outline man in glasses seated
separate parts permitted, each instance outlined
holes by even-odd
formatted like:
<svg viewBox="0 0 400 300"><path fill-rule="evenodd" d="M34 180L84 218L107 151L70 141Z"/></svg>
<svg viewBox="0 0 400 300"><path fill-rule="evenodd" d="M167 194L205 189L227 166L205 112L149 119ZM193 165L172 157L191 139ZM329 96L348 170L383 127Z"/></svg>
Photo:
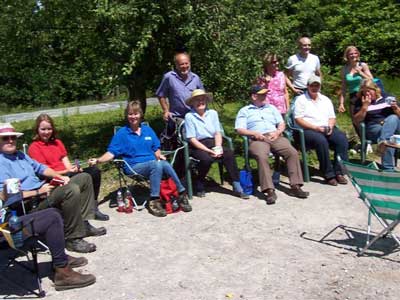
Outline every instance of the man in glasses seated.
<svg viewBox="0 0 400 300"><path fill-rule="evenodd" d="M66 244L66 248L71 251L84 253L96 251L96 247L93 243L89 243L83 239L83 237L104 235L106 231L105 227L95 228L87 220L94 219L96 204L94 198L94 191L90 175L82 173L76 176L84 176L79 181L75 179L64 176L59 176L57 172L50 168L37 162L22 152L18 151L16 146L17 138L24 134L16 131L10 123L0 123L0 192L3 192L3 186L6 180L12 178L16 178L20 180L20 188L24 199L30 199L26 203L26 207L28 211L35 211L44 209L50 207L54 207L60 209L62 213L64 221L64 229ZM57 187L40 178L52 179L58 176L64 184Z"/></svg>

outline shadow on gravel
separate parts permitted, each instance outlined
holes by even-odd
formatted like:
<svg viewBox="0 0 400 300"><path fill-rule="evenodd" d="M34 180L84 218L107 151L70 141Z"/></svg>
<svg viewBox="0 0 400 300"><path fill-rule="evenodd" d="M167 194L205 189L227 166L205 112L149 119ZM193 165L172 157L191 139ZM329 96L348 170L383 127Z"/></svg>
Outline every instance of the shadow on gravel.
<svg viewBox="0 0 400 300"><path fill-rule="evenodd" d="M306 240L341 249L358 254L359 252L365 245L367 237L367 233L363 229L342 225L338 225L326 234L320 239L309 237L307 232L301 232L300 237ZM400 263L400 260L396 260L389 258L383 257L396 252L400 252L398 245L391 237L385 237L378 240L372 245L364 255L368 257L376 257L398 263ZM370 237L371 241L374 237L375 233L371 232ZM334 238L329 238L329 237L334 234ZM340 230L340 232L336 231Z"/></svg>
<svg viewBox="0 0 400 300"><path fill-rule="evenodd" d="M36 290L37 292L38 287L35 276L28 270L24 268L28 267L32 269L32 264L27 262L21 261L21 266L12 264L9 268L6 267L8 262L7 258L8 254L6 252L9 250L0 250L0 299L35 299L39 298L28 290ZM38 264L40 278L44 278L53 276L52 266L51 262L43 262Z"/></svg>

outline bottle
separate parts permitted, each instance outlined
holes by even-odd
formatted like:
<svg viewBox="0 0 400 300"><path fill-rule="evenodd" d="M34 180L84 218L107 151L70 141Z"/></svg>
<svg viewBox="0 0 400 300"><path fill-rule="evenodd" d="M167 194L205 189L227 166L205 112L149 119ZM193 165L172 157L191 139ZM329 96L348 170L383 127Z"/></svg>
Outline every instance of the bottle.
<svg viewBox="0 0 400 300"><path fill-rule="evenodd" d="M177 199L175 198L177 197L172 196L171 199L172 204L172 208L173 212L174 212L178 211L179 207L179 204Z"/></svg>
<svg viewBox="0 0 400 300"><path fill-rule="evenodd" d="M8 222L9 224L10 231L15 233L12 233L12 237L15 247L18 248L22 247L23 243L23 233L21 229L22 229L22 224L16 213L16 211L12 211L11 213L12 215ZM17 231L19 232L14 232Z"/></svg>
<svg viewBox="0 0 400 300"><path fill-rule="evenodd" d="M133 198L131 193L129 189L128 188L125 194L125 212L128 213L132 213L133 211Z"/></svg>
<svg viewBox="0 0 400 300"><path fill-rule="evenodd" d="M118 206L117 211L120 212L125 212L125 205L122 194L121 190L118 190L117 195L117 202Z"/></svg>

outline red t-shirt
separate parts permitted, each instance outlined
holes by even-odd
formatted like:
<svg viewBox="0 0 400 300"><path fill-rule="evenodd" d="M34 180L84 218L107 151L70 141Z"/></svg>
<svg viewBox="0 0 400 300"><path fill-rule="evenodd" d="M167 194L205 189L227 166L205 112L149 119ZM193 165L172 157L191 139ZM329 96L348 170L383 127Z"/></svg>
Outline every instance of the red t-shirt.
<svg viewBox="0 0 400 300"><path fill-rule="evenodd" d="M67 152L63 143L58 139L54 139L56 140L46 143L42 141L35 141L29 146L28 153L29 156L39 162L51 168L56 171L61 171L66 169L65 165L63 164L62 159L67 156Z"/></svg>

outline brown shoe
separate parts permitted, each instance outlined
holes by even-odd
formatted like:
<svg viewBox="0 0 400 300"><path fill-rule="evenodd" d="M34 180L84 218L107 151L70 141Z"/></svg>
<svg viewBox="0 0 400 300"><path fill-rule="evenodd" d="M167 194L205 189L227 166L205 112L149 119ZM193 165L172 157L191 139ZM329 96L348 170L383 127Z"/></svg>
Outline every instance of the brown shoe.
<svg viewBox="0 0 400 300"><path fill-rule="evenodd" d="M148 207L147 207L150 214L151 214L158 217L163 217L167 216L167 214L165 210L162 206L160 199L156 199L148 202Z"/></svg>
<svg viewBox="0 0 400 300"><path fill-rule="evenodd" d="M310 193L302 190L300 185L298 184L295 185L292 185L290 191L289 190L289 195L295 197L299 198L303 198L303 199L308 197Z"/></svg>
<svg viewBox="0 0 400 300"><path fill-rule="evenodd" d="M346 185L348 182L346 178L342 175L340 175L340 174L336 176L336 179L339 184Z"/></svg>
<svg viewBox="0 0 400 300"><path fill-rule="evenodd" d="M269 205L275 204L277 199L277 196L274 190L272 189L267 189L265 194L266 198L266 204Z"/></svg>
<svg viewBox="0 0 400 300"><path fill-rule="evenodd" d="M66 267L61 268L55 267L54 283L55 289L58 291L70 289L79 288L91 285L91 284L95 283L96 279L94 275L90 274L82 274L74 271L71 267L67 265Z"/></svg>
<svg viewBox="0 0 400 300"><path fill-rule="evenodd" d="M333 186L337 186L338 184L338 183L335 177L328 179L326 179L326 184Z"/></svg>
<svg viewBox="0 0 400 300"><path fill-rule="evenodd" d="M84 257L75 257L68 255L68 266L72 268L76 268L84 266L88 264L88 260Z"/></svg>

